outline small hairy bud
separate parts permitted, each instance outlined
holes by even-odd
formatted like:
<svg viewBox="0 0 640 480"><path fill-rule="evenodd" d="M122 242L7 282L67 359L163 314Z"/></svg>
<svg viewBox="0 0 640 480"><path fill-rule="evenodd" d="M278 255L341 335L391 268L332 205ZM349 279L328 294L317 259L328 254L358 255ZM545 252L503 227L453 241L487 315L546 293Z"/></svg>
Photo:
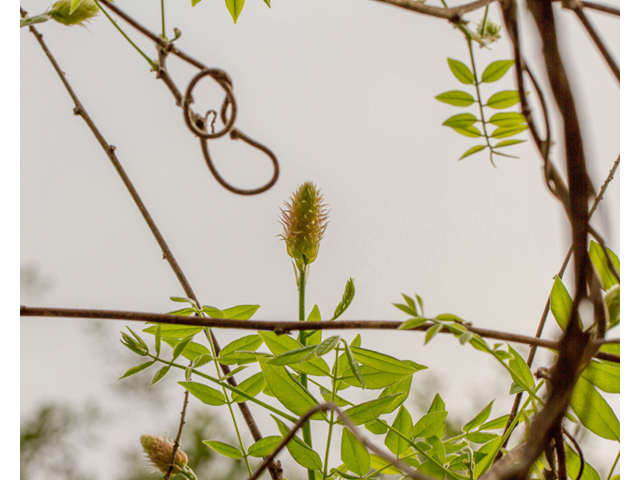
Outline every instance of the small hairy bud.
<svg viewBox="0 0 640 480"><path fill-rule="evenodd" d="M295 261L297 268L301 271L316 259L318 254L320 241L323 237L327 224L327 214L326 207L323 203L323 197L318 188L311 182L305 182L293 194L289 202L285 202L285 208L281 210L281 222L284 230L280 236L285 241L288 255Z"/></svg>
<svg viewBox="0 0 640 480"><path fill-rule="evenodd" d="M171 465L171 459L173 451L173 443L165 437L161 437L154 435L142 435L140 439L141 444L151 466L156 468L165 475ZM178 449L175 458L171 475L191 471L187 466L188 457L182 450Z"/></svg>
<svg viewBox="0 0 640 480"><path fill-rule="evenodd" d="M53 19L65 25L83 25L97 15L100 10L94 0L81 0L72 13L71 8L72 0L60 0L54 4L49 13Z"/></svg>

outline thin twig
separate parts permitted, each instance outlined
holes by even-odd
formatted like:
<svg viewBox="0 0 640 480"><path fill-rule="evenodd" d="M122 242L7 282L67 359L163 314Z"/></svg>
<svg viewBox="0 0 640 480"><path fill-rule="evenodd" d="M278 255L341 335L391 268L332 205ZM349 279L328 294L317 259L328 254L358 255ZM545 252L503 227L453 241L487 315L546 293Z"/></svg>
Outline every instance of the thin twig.
<svg viewBox="0 0 640 480"><path fill-rule="evenodd" d="M583 11L583 7L578 0L562 0L563 7L571 9L576 15L595 44L619 83L620 81L620 69L612 55L608 50L600 36Z"/></svg>
<svg viewBox="0 0 640 480"><path fill-rule="evenodd" d="M397 330L403 322L387 320L338 320L330 322L322 321L313 321L301 322L297 321L241 320L223 319L140 312L108 310L35 307L21 306L20 315L27 317L53 317L109 319L207 327L273 331L278 334L285 334L292 331L309 330L358 330L362 329L379 330L416 331L425 331L435 323L429 322L409 330ZM466 326L468 330L485 338L537 346L555 350L559 349L559 343L538 338L486 329L470 326ZM615 362L620 360L618 355L604 354L601 358ZM447 329L443 329L440 333L450 333Z"/></svg>
<svg viewBox="0 0 640 480"><path fill-rule="evenodd" d="M469 12L480 9L496 0L478 0L461 6L448 8L434 7L425 4L414 0L374 0L379 2L384 3L408 10L427 15L446 19L453 23L457 23L461 21L462 15Z"/></svg>
<svg viewBox="0 0 640 480"><path fill-rule="evenodd" d="M618 16L620 16L620 9L615 7L600 4L588 1L582 1L585 8L588 8Z"/></svg>

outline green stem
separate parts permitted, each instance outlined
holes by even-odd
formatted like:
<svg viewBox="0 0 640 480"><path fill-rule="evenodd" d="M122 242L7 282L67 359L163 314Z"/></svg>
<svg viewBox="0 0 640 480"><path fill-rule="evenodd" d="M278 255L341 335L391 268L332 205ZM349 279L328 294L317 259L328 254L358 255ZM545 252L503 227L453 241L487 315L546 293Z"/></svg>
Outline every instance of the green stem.
<svg viewBox="0 0 640 480"><path fill-rule="evenodd" d="M229 409L236 433L242 455L249 474L250 476L252 474L252 470L248 460L248 456L245 450L241 435L238 426L231 402L228 396L227 390L223 389L223 394ZM220 367L212 340L212 335L209 328L205 328L205 334L208 340L216 368L218 379L222 382L222 378L223 376L220 370Z"/></svg>
<svg viewBox="0 0 640 480"><path fill-rule="evenodd" d="M116 21L112 18L102 6L99 2L96 2L101 10L116 28L133 47L140 53L151 66L153 71L157 70L157 63L155 62L142 51L130 38L119 26Z"/></svg>
<svg viewBox="0 0 640 480"><path fill-rule="evenodd" d="M165 24L165 17L164 0L161 0L161 8L162 28L162 33L161 37L166 40L167 39L166 35Z"/></svg>
<svg viewBox="0 0 640 480"><path fill-rule="evenodd" d="M42 23L47 21L52 18L52 14L50 12L46 12L37 16L29 17L25 18L20 21L20 28L33 25L38 23Z"/></svg>
<svg viewBox="0 0 640 480"><path fill-rule="evenodd" d="M299 321L305 321L305 298L306 282L308 271L308 265L305 265L304 268L298 269L298 275L299 309ZM302 428L303 438L309 447L312 447L312 442L311 427L310 423L306 423ZM302 386L306 389L308 386L308 382L307 375L301 372L300 379ZM303 347L306 346L306 332L301 330L299 334L299 340ZM308 476L309 480L315 480L315 476L314 471L309 469L308 472Z"/></svg>
<svg viewBox="0 0 640 480"><path fill-rule="evenodd" d="M327 443L326 447L324 464L323 475L323 480L326 480L327 476L328 464L329 457L330 447L332 436L333 427L335 423L334 420L334 410L331 410L329 424ZM337 379L338 370L339 354L339 348L336 348L336 356L334 364L332 380L332 385L331 402L334 402L337 389L338 380Z"/></svg>
<svg viewBox="0 0 640 480"><path fill-rule="evenodd" d="M607 477L607 480L611 480L614 470L617 465L620 458L620 451L619 451L615 460L613 464Z"/></svg>
<svg viewBox="0 0 640 480"><path fill-rule="evenodd" d="M473 50L472 37L466 34L467 41L470 55L472 68L474 77L474 85L476 90L477 98L479 106L483 130L486 141L487 146L490 151L490 161L495 168L496 166L493 160L493 148L490 142L490 138L487 131L487 126L486 121L484 117L483 105L481 99L478 77L477 72Z"/></svg>
<svg viewBox="0 0 640 480"><path fill-rule="evenodd" d="M488 4L485 9L485 11L482 23L481 37L485 37L484 36L486 32L486 24L488 16L489 6Z"/></svg>

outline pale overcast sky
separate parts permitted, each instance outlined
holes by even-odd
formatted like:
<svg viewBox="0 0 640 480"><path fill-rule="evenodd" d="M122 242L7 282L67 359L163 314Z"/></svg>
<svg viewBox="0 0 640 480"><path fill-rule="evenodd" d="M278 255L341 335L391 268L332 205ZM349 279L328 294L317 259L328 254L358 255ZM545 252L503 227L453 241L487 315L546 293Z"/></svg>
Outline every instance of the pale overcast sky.
<svg viewBox="0 0 640 480"><path fill-rule="evenodd" d="M457 158L477 142L441 125L450 116L472 110L439 103L433 97L448 90L467 89L448 70L447 57L470 63L465 38L448 23L367 0L272 1L271 10L259 0L248 1L235 26L221 1L204 0L194 8L185 0L166 3L167 28L183 30L176 46L209 66L225 70L232 79L238 110L236 127L274 151L281 165L280 179L270 191L254 197L239 197L223 189L208 172L196 140L166 87L102 14L86 28L71 28L52 22L37 26L91 116L117 154L202 303L224 308L243 303L260 304L256 319L296 319L296 282L280 234L279 209L298 184L311 179L321 188L330 209L330 223L310 275L306 302L330 317L349 277L354 277L357 294L344 319L406 319L391 303L401 301L401 293L422 295L427 315L454 313L480 327L533 335L552 284L570 243L568 224L561 207L544 186L540 159L530 140L509 150L520 159L496 157L497 170L484 151L458 162ZM24 28L20 35L21 114L20 119L20 265L35 265L53 284L43 295L22 297L22 304L165 312L174 308L168 297L184 294L137 209L108 160L81 118L72 114L73 103L32 35ZM117 340L125 322L105 322L102 332L112 352L106 357L81 320L21 319L21 413L25 415L46 400L65 400L77 405L109 395L108 386L134 361ZM495 399L496 417L510 409L509 378L490 358L445 336L423 347L421 334L363 332L363 345L429 365L420 379L436 378L451 414L459 418ZM598 189L619 153L620 117L618 85L572 13L562 12L562 39L578 101L593 184ZM211 155L230 184L254 188L271 178L270 162L262 154L226 137L209 142ZM181 399L176 387L158 432L158 418L136 418L135 428L113 421L114 437L133 445L142 432L173 434ZM620 252L620 175L616 175L596 216L596 225L615 252ZM160 32L159 2L118 1L119 6L153 31ZM619 21L614 17L589 11L615 57L620 58ZM511 58L510 43L505 39L475 53L480 70L493 61ZM197 71L174 57L168 63L172 76L182 90ZM554 161L561 166L563 159L560 118L554 113ZM603 469L614 460L618 447L612 444L594 453L597 466ZM498 90L515 88L512 73L483 89L484 99ZM45 11L50 1L26 0L21 4L31 15ZM153 45L119 21L146 53L153 56ZM529 61L539 66L536 41L525 44ZM232 330L216 333L224 344L241 334ZM544 338L556 335L551 316ZM119 355L127 361L104 364ZM114 475L107 467L100 479ZM499 19L494 5L489 17ZM541 352L539 362L551 359Z"/></svg>

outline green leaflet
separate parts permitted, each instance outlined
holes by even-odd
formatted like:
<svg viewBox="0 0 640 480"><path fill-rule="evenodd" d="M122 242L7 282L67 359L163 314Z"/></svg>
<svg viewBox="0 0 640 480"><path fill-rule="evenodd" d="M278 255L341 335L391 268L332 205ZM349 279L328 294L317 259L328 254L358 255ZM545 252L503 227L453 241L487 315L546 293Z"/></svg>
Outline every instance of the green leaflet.
<svg viewBox="0 0 640 480"><path fill-rule="evenodd" d="M131 368L127 370L123 376L118 379L123 379L127 377L131 376L144 370L152 365L153 365L154 361L150 361Z"/></svg>
<svg viewBox="0 0 640 480"><path fill-rule="evenodd" d="M486 145L477 145L473 147L472 147L465 152L458 160L461 160L471 155L479 152L486 148ZM428 343L428 340L427 342L424 343Z"/></svg>
<svg viewBox="0 0 640 480"><path fill-rule="evenodd" d="M354 357L351 348L343 338L344 350L344 358L346 358L350 369L355 378L358 382L356 386L360 386L364 389L366 388L366 384L360 368Z"/></svg>
<svg viewBox="0 0 640 480"><path fill-rule="evenodd" d="M479 444L484 444L498 437L499 435L494 433L474 432L472 433L468 433L465 437L468 441Z"/></svg>
<svg viewBox="0 0 640 480"><path fill-rule="evenodd" d="M421 317L414 317L402 323L398 328L400 330L409 330L421 325L427 322L428 320L427 318Z"/></svg>
<svg viewBox="0 0 640 480"><path fill-rule="evenodd" d="M450 68L452 72L457 79L464 84L471 85L475 83L475 79L473 74L469 68L463 63L454 59L448 58L447 60Z"/></svg>
<svg viewBox="0 0 640 480"><path fill-rule="evenodd" d="M259 372L254 375L248 378L239 384L237 388L241 390L245 393L252 397L254 397L263 390L266 384L262 373ZM234 401L240 403L246 401L246 398L241 395L234 392L231 397L231 401Z"/></svg>
<svg viewBox="0 0 640 480"><path fill-rule="evenodd" d="M439 101L455 106L460 106L464 107L473 104L475 101L474 97L467 93L468 92L454 90L443 93L435 97Z"/></svg>
<svg viewBox="0 0 640 480"><path fill-rule="evenodd" d="M350 430L344 427L342 435L341 448L341 459L349 470L360 476L363 476L367 474L371 465L371 459L368 450L364 447Z"/></svg>
<svg viewBox="0 0 640 480"><path fill-rule="evenodd" d="M263 342L262 338L259 335L255 334L239 338L231 342L220 351L220 356L228 355L238 350L249 351L254 351L261 346Z"/></svg>
<svg viewBox="0 0 640 480"><path fill-rule="evenodd" d="M235 447L232 446L225 443L212 440L203 441L203 443L218 453L232 459L239 459L243 458L241 451Z"/></svg>
<svg viewBox="0 0 640 480"><path fill-rule="evenodd" d="M149 388L159 382L166 374L169 371L170 367L165 365L157 371L152 380L148 386L148 388Z"/></svg>
<svg viewBox="0 0 640 480"><path fill-rule="evenodd" d="M511 139L509 140L505 140L500 142L494 146L494 150L496 148L514 145L522 143L526 142L524 141L526 140Z"/></svg>
<svg viewBox="0 0 640 480"><path fill-rule="evenodd" d="M274 357L269 361L270 364L275 365L288 365L302 362L306 358L314 358L309 356L316 350L316 346L314 345L298 348Z"/></svg>
<svg viewBox="0 0 640 480"><path fill-rule="evenodd" d="M482 136L482 133L474 126L466 126L468 127L460 128L454 127L453 129L457 132L465 136L469 137L474 138Z"/></svg>
<svg viewBox="0 0 640 480"><path fill-rule="evenodd" d="M319 455L313 450L302 440L296 435L294 435L291 441L287 443L286 447L289 452L295 461L304 467L311 470L322 470L322 462ZM284 437L289 433L290 429L280 420L276 417L272 415L272 417L276 422L281 435Z"/></svg>
<svg viewBox="0 0 640 480"><path fill-rule="evenodd" d="M308 390L298 383L284 367L270 364L263 358L259 358L259 363L266 382L270 390L283 405L294 414L301 416L318 403ZM310 418L316 420L326 420L326 415L322 412L317 412Z"/></svg>
<svg viewBox="0 0 640 480"><path fill-rule="evenodd" d="M507 414L487 422L483 424L479 427L479 430L490 430L501 429L501 430L505 428L508 422L509 414Z"/></svg>
<svg viewBox="0 0 640 480"><path fill-rule="evenodd" d="M617 367L610 364L603 363L596 360L592 360L582 374L582 378L588 381L596 387L605 392L612 393L620 393L620 369L619 364Z"/></svg>
<svg viewBox="0 0 640 480"><path fill-rule="evenodd" d="M346 283L344 292L340 302L335 310L334 315L330 320L335 320L343 314L347 309L351 303L355 295L355 287L353 278L350 278Z"/></svg>
<svg viewBox="0 0 640 480"><path fill-rule="evenodd" d="M592 240L589 247L589 255L600 277L604 290L608 290L613 286L619 283L615 276L609 268L608 265L607 257L604 250L600 244ZM620 275L620 261L613 251L607 248L607 251L614 267L617 271Z"/></svg>
<svg viewBox="0 0 640 480"><path fill-rule="evenodd" d="M550 308L555 319L558 324L563 331L566 329L569 320L572 304L573 302L568 292L561 279L556 275L550 297ZM580 318L578 316L578 322L581 330L583 327Z"/></svg>
<svg viewBox="0 0 640 480"><path fill-rule="evenodd" d="M394 373L408 375L415 373L416 369L406 363L391 356L370 350L365 349L358 347L351 347L351 350L356 360L362 364L383 372Z"/></svg>
<svg viewBox="0 0 640 480"><path fill-rule="evenodd" d="M239 16L244 6L245 0L225 0L227 8L232 17L235 25Z"/></svg>
<svg viewBox="0 0 640 480"><path fill-rule="evenodd" d="M281 355L292 350L295 350L303 347L301 343L294 339L286 335L279 336L272 332L266 331L259 331L258 335L262 338L269 349L276 356ZM295 370L311 375L324 376L330 376L330 371L328 365L322 358L316 358L302 364L292 365Z"/></svg>
<svg viewBox="0 0 640 480"><path fill-rule="evenodd" d="M498 80L503 77L514 63L514 60L502 60L493 62L486 68L482 75L481 80L484 83L489 83L494 82Z"/></svg>
<svg viewBox="0 0 640 480"><path fill-rule="evenodd" d="M528 129L528 125L517 125L513 126L501 127L495 129L491 135L492 138L504 138L508 137L513 136L523 131Z"/></svg>
<svg viewBox="0 0 640 480"><path fill-rule="evenodd" d="M400 405L405 401L409 394L411 386L412 380L412 376L409 376L385 388L380 395L379 398L390 395L401 393L405 395L397 398L388 408L384 413L387 414L391 413Z"/></svg>
<svg viewBox="0 0 640 480"><path fill-rule="evenodd" d="M488 405L471 420L466 424L462 428L464 432L468 432L469 430L473 429L478 426L485 422L490 415L493 403L496 400L492 400Z"/></svg>
<svg viewBox="0 0 640 480"><path fill-rule="evenodd" d="M392 426L394 428L407 437L411 437L413 425L411 416L407 409L403 406L401 406ZM396 455L400 455L408 448L409 443L393 430L390 429L385 439L385 444L390 451Z"/></svg>
<svg viewBox="0 0 640 480"><path fill-rule="evenodd" d="M378 419L368 422L364 425L367 430L374 434L378 435L386 433L389 429L387 423L383 420Z"/></svg>
<svg viewBox="0 0 640 480"><path fill-rule="evenodd" d="M608 328L611 328L619 324L620 320L620 285L618 284L611 287L606 293L604 297L605 303L607 307L609 314L609 324Z"/></svg>
<svg viewBox="0 0 640 480"><path fill-rule="evenodd" d="M394 475L402 473L399 469L392 465L390 465L388 461L376 455L372 454L370 455L371 463L371 467L376 470L383 474L388 475Z"/></svg>
<svg viewBox="0 0 640 480"><path fill-rule="evenodd" d="M202 311L210 317L213 318L224 318L224 312L216 307L205 305L202 306Z"/></svg>
<svg viewBox="0 0 640 480"><path fill-rule="evenodd" d="M420 419L412 429L411 435L416 438L428 438L434 436L440 437L439 432L445 428L445 422L448 412L444 411L435 411L426 414Z"/></svg>
<svg viewBox="0 0 640 480"><path fill-rule="evenodd" d="M225 319L244 320L249 320L255 313L259 309L260 305L240 305L232 307L223 310L224 316ZM244 0L236 0L236 2L241 1L244 5ZM234 0L226 0L229 2Z"/></svg>
<svg viewBox="0 0 640 480"><path fill-rule="evenodd" d="M429 458L422 463L418 469L418 471L427 475L433 478L445 480L443 479L447 478L447 470L443 466Z"/></svg>
<svg viewBox="0 0 640 480"><path fill-rule="evenodd" d="M161 328L161 336L163 339L168 338L178 338L178 339L197 334L203 330L203 327L168 324L163 324ZM156 325L154 325L144 329L143 332L148 333L155 335Z"/></svg>
<svg viewBox="0 0 640 480"><path fill-rule="evenodd" d="M473 474L478 478L490 467L496 454L504 442L501 436L485 444L473 454L475 459L477 454L483 454L476 461L476 468Z"/></svg>
<svg viewBox="0 0 640 480"><path fill-rule="evenodd" d="M352 421L356 425L360 425L375 419L380 415L384 413L387 408L395 401L397 397L405 395L401 393L391 395L380 398L357 405L348 409L344 412Z"/></svg>
<svg viewBox="0 0 640 480"><path fill-rule="evenodd" d="M183 350L181 354L190 361L194 361L194 360L202 355L206 354L210 354L209 350L207 347L196 342L190 341ZM172 347L174 347L181 341L177 338L162 338L162 342L163 341Z"/></svg>
<svg viewBox="0 0 640 480"><path fill-rule="evenodd" d="M526 122L526 118L521 113L515 112L500 112L495 114L490 118L489 123L490 123L498 127L510 127L520 125Z"/></svg>
<svg viewBox="0 0 640 480"><path fill-rule="evenodd" d="M509 344L508 347L509 352L512 356L512 359L508 361L511 376L514 382L524 389L533 389L535 386L535 381L531 372L531 371L524 360L517 351L513 349Z"/></svg>
<svg viewBox="0 0 640 480"><path fill-rule="evenodd" d="M392 373L382 372L366 366L360 366L359 370L364 381L365 388L373 390L384 388L394 384L401 380L407 378L407 375L402 376ZM361 383L354 375L353 371L348 370L340 378L340 380L353 386L357 387L361 387Z"/></svg>
<svg viewBox="0 0 640 480"><path fill-rule="evenodd" d="M455 115L446 120L442 125L447 126L454 128L464 128L470 126L479 121L473 114L468 113L464 113ZM415 305L414 308L415 311Z"/></svg>
<svg viewBox="0 0 640 480"><path fill-rule="evenodd" d="M248 452L247 450L248 455L255 457L264 457L272 453L275 448L280 444L283 439L283 436L269 436L261 439L249 447Z"/></svg>
<svg viewBox="0 0 640 480"><path fill-rule="evenodd" d="M590 382L579 377L573 392L570 404L583 425L597 435L610 440L620 440L620 424L615 414L604 398L597 391Z"/></svg>
<svg viewBox="0 0 640 480"><path fill-rule="evenodd" d="M271 358L271 355L265 353L259 352L247 351L239 350L227 355L221 356L217 359L219 363L227 365L234 365L236 364L241 365L246 364L258 362L258 358Z"/></svg>
<svg viewBox="0 0 640 480"><path fill-rule="evenodd" d="M178 382L178 384L182 386L194 396L206 404L214 406L219 406L225 404L226 402L224 395L219 391L207 385L196 382Z"/></svg>
<svg viewBox="0 0 640 480"><path fill-rule="evenodd" d="M520 100L518 91L505 90L497 93L491 96L487 102L487 106L494 109L502 109L510 107L520 102Z"/></svg>
<svg viewBox="0 0 640 480"><path fill-rule="evenodd" d="M428 413L439 412L446 412L446 407L444 402L438 393L436 394L430 406ZM443 423L440 429L436 432L435 436L439 438L443 437L445 433L445 424Z"/></svg>
<svg viewBox="0 0 640 480"><path fill-rule="evenodd" d="M173 361L179 356L180 356L190 343L193 339L193 335L181 339L178 343L177 341L177 343L173 349L172 360Z"/></svg>

